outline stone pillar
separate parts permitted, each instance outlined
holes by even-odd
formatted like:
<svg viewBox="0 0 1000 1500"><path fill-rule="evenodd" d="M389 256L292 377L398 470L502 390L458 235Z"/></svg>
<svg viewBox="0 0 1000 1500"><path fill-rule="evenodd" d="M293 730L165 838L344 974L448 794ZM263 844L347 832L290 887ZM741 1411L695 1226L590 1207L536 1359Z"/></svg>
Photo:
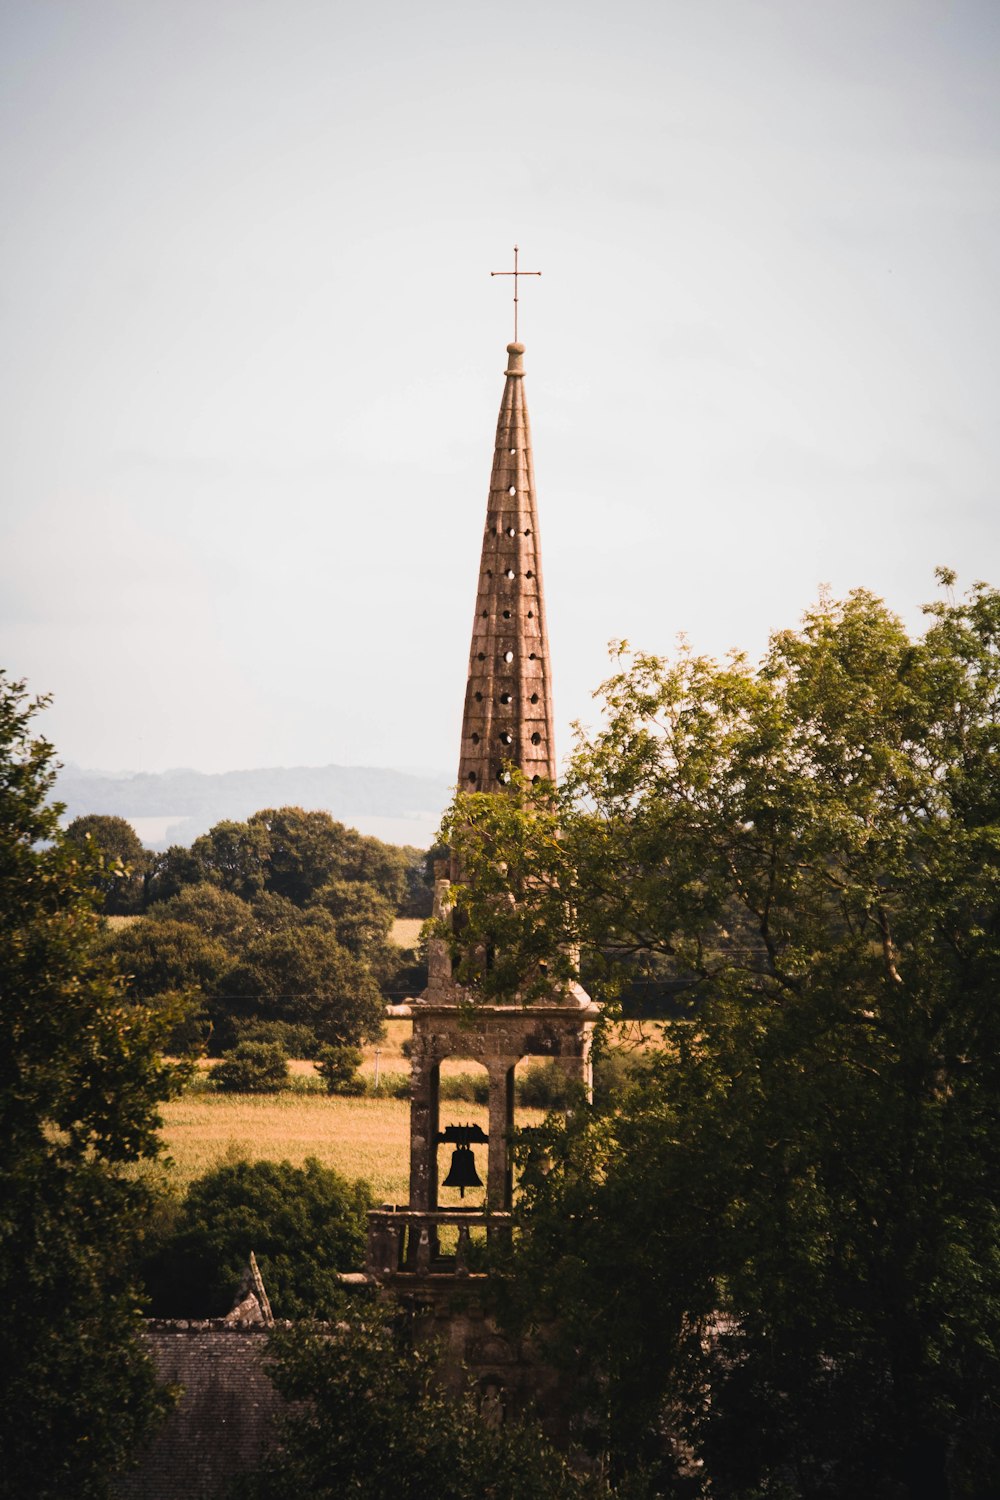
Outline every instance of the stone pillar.
<svg viewBox="0 0 1000 1500"><path fill-rule="evenodd" d="M514 1102L514 1069L518 1059L507 1057L490 1060L488 1065L489 1079L489 1140L487 1196L487 1207L496 1210L509 1210L512 1205L512 1168L510 1162L507 1136L513 1124Z"/></svg>
<svg viewBox="0 0 1000 1500"><path fill-rule="evenodd" d="M411 1069L410 1150L410 1177L409 1208L421 1211L433 1211L437 1206L437 1139L439 1128L439 1062L422 1054L418 1055L415 1048Z"/></svg>
<svg viewBox="0 0 1000 1500"><path fill-rule="evenodd" d="M450 997L452 990L452 963L449 943L445 937L436 936L429 939L427 948L428 976L427 996ZM447 876L447 862L435 860L435 877L433 915L436 920L444 922L450 921L452 912L450 893L450 882Z"/></svg>
<svg viewBox="0 0 1000 1500"><path fill-rule="evenodd" d="M582 1054L563 1055L554 1060L570 1081L583 1084L589 1102L593 1102L593 1068L589 1036L584 1038Z"/></svg>

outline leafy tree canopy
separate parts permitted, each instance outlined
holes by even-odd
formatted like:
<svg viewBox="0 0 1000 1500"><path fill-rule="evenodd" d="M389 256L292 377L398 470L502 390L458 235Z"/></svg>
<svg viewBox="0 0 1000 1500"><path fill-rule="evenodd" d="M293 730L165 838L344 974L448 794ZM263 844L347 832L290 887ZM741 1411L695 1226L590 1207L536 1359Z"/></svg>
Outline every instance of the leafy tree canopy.
<svg viewBox="0 0 1000 1500"><path fill-rule="evenodd" d="M374 885L396 911L407 895L407 870L413 862L415 851L388 845L339 824L327 812L290 807L262 810L251 817L247 826L265 832L268 840L266 888L298 905L307 905L321 887L332 881L362 881Z"/></svg>
<svg viewBox="0 0 1000 1500"><path fill-rule="evenodd" d="M668 966L688 1012L665 1026L663 1047L620 1110L579 1112L564 1130L549 1127L547 1173L527 1162L508 1298L527 1323L556 1318L596 1432L621 1467L643 1453L660 1463L664 1491L680 1483L660 1436L665 1412L700 1461L712 1496L988 1496L1000 1465L1000 1012L1000 593L978 584L965 599L934 603L918 640L871 594L821 601L796 632L777 634L759 668L736 655L721 665L685 650L672 660L621 651L598 733L581 738L562 789L457 799L448 830L463 863L459 959L482 993L533 996L574 976L581 941L603 993L614 995L619 957L654 953ZM483 972L478 957L490 945L496 962Z"/></svg>
<svg viewBox="0 0 1000 1500"><path fill-rule="evenodd" d="M336 1331L289 1330L271 1337L272 1379L293 1406L283 1425L282 1444L260 1473L243 1481L237 1492L245 1500L297 1500L302 1495L328 1500L348 1494L362 1500L427 1500L470 1500L601 1500L611 1493L600 1479L578 1477L537 1428L513 1420L496 1426L486 1419L474 1395L445 1392L437 1380L433 1356L411 1347L405 1322L393 1323L373 1309L338 1324Z"/></svg>
<svg viewBox="0 0 1000 1500"><path fill-rule="evenodd" d="M159 903L152 909L151 918L157 922L174 921L194 926L205 936L233 947L275 924L259 911L257 904L248 902L210 882L204 881L183 887L176 895Z"/></svg>
<svg viewBox="0 0 1000 1500"><path fill-rule="evenodd" d="M97 945L100 920L93 911L96 855L58 830L60 807L46 805L55 776L52 746L32 734L31 717L40 704L29 702L23 685L0 673L0 1292L0 1452L0 1496L92 1497L106 1494L108 1477L152 1423L162 1406L149 1365L137 1344L136 1296L128 1267L148 1200L127 1168L158 1150L156 1105L175 1087L175 1076L158 1055L162 1030L170 1021L128 1001Z"/></svg>
<svg viewBox="0 0 1000 1500"><path fill-rule="evenodd" d="M102 910L107 914L127 914L141 911L144 902L146 877L151 867L151 855L143 846L130 823L118 816L92 814L75 818L66 828L65 837L73 843L90 846L102 859L92 862L95 885L102 897Z"/></svg>
<svg viewBox="0 0 1000 1500"><path fill-rule="evenodd" d="M280 1042L248 1039L239 1041L209 1073L216 1086L227 1092L242 1093L277 1093L287 1086L289 1077L288 1056Z"/></svg>
<svg viewBox="0 0 1000 1500"><path fill-rule="evenodd" d="M322 1042L354 1044L381 1036L383 1004L377 985L366 967L338 943L334 935L317 927L304 925L268 933L248 944L242 960L233 967L219 987L218 1018L252 1016L307 1025Z"/></svg>
<svg viewBox="0 0 1000 1500"><path fill-rule="evenodd" d="M276 1318L329 1318L340 1313L345 1299L336 1273L359 1268L363 1260L370 1191L363 1180L350 1182L310 1157L301 1168L284 1161L228 1162L192 1182L181 1204L160 1225L144 1269L156 1316L218 1316L228 1311L252 1249L257 1259Z"/></svg>
<svg viewBox="0 0 1000 1500"><path fill-rule="evenodd" d="M227 973L232 969L234 961L226 945L194 922L159 917L145 918L114 933L106 940L116 955L122 972L128 976L133 993L148 1000L166 991L196 991L206 994L215 993Z"/></svg>
<svg viewBox="0 0 1000 1500"><path fill-rule="evenodd" d="M366 881L335 880L326 883L314 894L313 903L333 917L338 941L351 952L358 955L384 946L389 938L394 918L393 907L374 885Z"/></svg>
<svg viewBox="0 0 1000 1500"><path fill-rule="evenodd" d="M421 851L383 843L336 822L328 813L293 807L260 810L244 822L223 820L195 841L189 850L175 845L155 858L148 891L150 901L165 901L189 885L207 882L250 902L267 893L301 907L308 906L320 889L334 881L372 886L394 911L413 909L413 914L424 914L428 898Z"/></svg>

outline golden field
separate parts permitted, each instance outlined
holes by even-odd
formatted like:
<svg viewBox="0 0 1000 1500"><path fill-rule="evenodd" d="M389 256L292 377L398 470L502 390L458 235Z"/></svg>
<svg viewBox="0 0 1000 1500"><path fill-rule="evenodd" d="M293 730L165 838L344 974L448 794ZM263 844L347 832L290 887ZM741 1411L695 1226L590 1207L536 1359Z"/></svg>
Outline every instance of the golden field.
<svg viewBox="0 0 1000 1500"><path fill-rule="evenodd" d="M297 1166L310 1155L348 1177L364 1177L371 1183L377 1202L405 1202L408 1197L409 1147L409 1102L405 1099L329 1096L324 1093L292 1091L269 1095L231 1095L194 1090L163 1106L163 1134L171 1180L181 1187L227 1158L288 1160ZM412 1029L408 1020L388 1021L386 1036L379 1045L381 1075L408 1073L408 1064L401 1050ZM450 1101L441 1104L441 1128L450 1123L477 1123L487 1129L487 1112L482 1106ZM472 1071L477 1065L454 1057L441 1065L444 1073ZM521 1127L540 1122L542 1111L518 1109L515 1121ZM367 1048L361 1071L370 1076L374 1073L375 1047ZM303 1079L314 1072L311 1062L292 1063L292 1073ZM459 1199L456 1192L442 1190L442 1204ZM476 1155L481 1175L485 1167L485 1153ZM442 1148L442 1169L449 1164Z"/></svg>

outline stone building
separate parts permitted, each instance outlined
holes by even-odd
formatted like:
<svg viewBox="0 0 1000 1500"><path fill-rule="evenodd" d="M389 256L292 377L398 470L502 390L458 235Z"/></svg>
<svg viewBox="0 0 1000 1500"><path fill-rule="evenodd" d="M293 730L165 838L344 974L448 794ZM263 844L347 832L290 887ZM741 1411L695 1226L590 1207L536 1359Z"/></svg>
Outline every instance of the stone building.
<svg viewBox="0 0 1000 1500"><path fill-rule="evenodd" d="M524 1057L547 1058L589 1087L591 1034L599 1011L578 985L525 1005L513 994L508 1003L487 1005L462 991L453 976L448 942L438 938L430 943L428 988L421 997L395 1012L413 1018L409 1203L385 1206L371 1213L365 1280L422 1315L427 1331L444 1346L456 1380L462 1365L475 1376L489 1402L514 1408L546 1380L529 1350L513 1347L493 1325L482 1307L485 1277L474 1269L473 1240L509 1232L513 1185L508 1138L514 1118L514 1070ZM510 343L497 430L473 625L459 759L459 786L473 792L502 793L512 764L532 780L555 779L551 682L530 429L524 391L523 344ZM477 1133L439 1127L441 1063L455 1057L472 1060L487 1070L489 1095L485 1194L480 1204L441 1206L441 1145L454 1147L451 1178L478 1177L469 1154ZM452 871L444 860L437 870L434 915L447 919Z"/></svg>
<svg viewBox="0 0 1000 1500"><path fill-rule="evenodd" d="M452 976L448 943L432 942L426 993L393 1013L413 1017L409 1201L371 1212L365 1273L346 1274L342 1280L377 1296L399 1300L418 1315L418 1326L444 1350L446 1377L457 1383L471 1376L479 1386L483 1421L496 1421L530 1403L538 1407L558 1431L559 1402L555 1381L531 1350L506 1338L487 1314L485 1276L474 1266L473 1240L509 1232L513 1185L508 1136L514 1117L514 1072L523 1057L547 1058L589 1086L591 1033L599 1012L578 985L524 1007L513 995L509 1004L461 1006L464 995ZM555 779L551 682L529 422L524 394L523 346L515 342L509 348L497 431L473 627L459 764L459 785L477 791L501 791L510 764L533 778ZM225 1320L150 1322L146 1336L161 1379L181 1387L180 1402L133 1471L116 1482L117 1500L194 1500L219 1493L233 1474L253 1466L271 1443L282 1403L266 1375L264 1355L272 1315L253 1261L251 1281L240 1290L233 1312ZM490 1087L484 1201L441 1206L441 1144L468 1149L440 1125L441 1064L459 1056L486 1068ZM435 915L447 917L451 870L444 860L435 883Z"/></svg>

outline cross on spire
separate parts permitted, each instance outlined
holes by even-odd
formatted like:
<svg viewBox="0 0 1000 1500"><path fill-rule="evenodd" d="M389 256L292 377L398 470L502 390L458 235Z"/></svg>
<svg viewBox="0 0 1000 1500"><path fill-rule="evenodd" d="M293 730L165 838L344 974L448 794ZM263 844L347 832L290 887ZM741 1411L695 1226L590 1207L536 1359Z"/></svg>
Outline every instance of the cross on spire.
<svg viewBox="0 0 1000 1500"><path fill-rule="evenodd" d="M491 271L490 276L514 276L514 342L518 343L518 276L541 276L541 271L524 271L519 269L518 262L519 248L515 243L514 250L514 271Z"/></svg>

